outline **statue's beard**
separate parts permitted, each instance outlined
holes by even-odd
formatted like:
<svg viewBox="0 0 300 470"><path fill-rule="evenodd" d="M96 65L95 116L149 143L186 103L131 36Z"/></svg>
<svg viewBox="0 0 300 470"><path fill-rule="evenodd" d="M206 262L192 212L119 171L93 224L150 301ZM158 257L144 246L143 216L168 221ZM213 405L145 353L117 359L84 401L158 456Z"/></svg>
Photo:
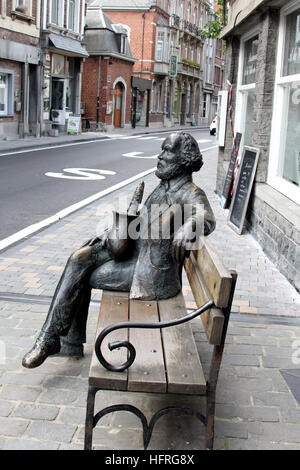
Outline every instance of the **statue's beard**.
<svg viewBox="0 0 300 470"><path fill-rule="evenodd" d="M174 165L169 165L165 167L162 166L156 170L155 174L159 179L164 180L169 180L183 173L183 170L182 165L176 164L172 164Z"/></svg>

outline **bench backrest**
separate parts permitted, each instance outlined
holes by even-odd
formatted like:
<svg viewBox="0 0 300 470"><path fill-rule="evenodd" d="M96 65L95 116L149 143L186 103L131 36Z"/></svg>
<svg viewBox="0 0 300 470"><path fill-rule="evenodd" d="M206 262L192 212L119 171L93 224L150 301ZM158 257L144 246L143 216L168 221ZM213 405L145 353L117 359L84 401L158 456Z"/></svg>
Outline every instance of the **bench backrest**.
<svg viewBox="0 0 300 470"><path fill-rule="evenodd" d="M208 342L214 345L219 345L221 342L225 323L223 310L228 307L231 299L232 277L229 271L223 265L217 254L213 251L209 242L206 240L202 247L198 250L192 251L190 255L185 261L184 265L187 276L198 308L210 300L213 300L215 306L201 315L201 318Z"/></svg>

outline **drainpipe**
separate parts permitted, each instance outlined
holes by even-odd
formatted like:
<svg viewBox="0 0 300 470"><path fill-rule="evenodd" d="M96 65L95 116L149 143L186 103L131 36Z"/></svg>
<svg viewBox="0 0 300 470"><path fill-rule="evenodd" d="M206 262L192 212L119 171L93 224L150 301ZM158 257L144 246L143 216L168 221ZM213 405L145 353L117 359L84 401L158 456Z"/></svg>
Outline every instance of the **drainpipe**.
<svg viewBox="0 0 300 470"><path fill-rule="evenodd" d="M99 54L98 59L98 75L97 94L97 99L96 118L96 128L98 128L99 119L100 101L100 91L101 73L101 57Z"/></svg>
<svg viewBox="0 0 300 470"><path fill-rule="evenodd" d="M142 13L143 21L143 31L142 36L143 34L142 47L142 54L141 67L140 76L142 76L143 65L144 53L144 37L145 21L145 12Z"/></svg>
<svg viewBox="0 0 300 470"><path fill-rule="evenodd" d="M226 25L226 0L223 0L223 27L227 26Z"/></svg>

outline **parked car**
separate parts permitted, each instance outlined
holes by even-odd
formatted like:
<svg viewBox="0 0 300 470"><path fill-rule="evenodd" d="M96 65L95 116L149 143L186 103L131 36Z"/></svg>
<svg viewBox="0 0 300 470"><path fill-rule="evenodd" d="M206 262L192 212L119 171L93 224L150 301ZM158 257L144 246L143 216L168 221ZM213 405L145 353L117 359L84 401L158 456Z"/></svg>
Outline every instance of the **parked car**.
<svg viewBox="0 0 300 470"><path fill-rule="evenodd" d="M215 116L215 117L210 125L210 135L216 135L217 121L217 116Z"/></svg>

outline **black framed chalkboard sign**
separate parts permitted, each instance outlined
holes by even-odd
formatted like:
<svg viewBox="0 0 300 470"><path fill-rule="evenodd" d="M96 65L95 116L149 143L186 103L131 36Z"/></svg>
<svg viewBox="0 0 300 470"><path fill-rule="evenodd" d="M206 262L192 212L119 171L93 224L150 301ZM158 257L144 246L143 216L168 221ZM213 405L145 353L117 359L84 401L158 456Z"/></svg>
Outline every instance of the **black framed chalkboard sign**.
<svg viewBox="0 0 300 470"><path fill-rule="evenodd" d="M257 166L259 155L259 149L251 147L245 146L242 155L234 187L233 197L232 199L228 216L228 225L239 234L243 232L243 227L247 209L253 183Z"/></svg>

